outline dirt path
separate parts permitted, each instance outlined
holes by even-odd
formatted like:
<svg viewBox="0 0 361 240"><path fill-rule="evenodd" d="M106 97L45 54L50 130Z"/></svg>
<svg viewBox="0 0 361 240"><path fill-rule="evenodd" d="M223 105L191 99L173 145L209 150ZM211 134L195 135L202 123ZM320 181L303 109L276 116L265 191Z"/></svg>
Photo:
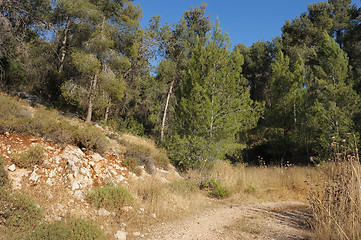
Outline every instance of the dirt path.
<svg viewBox="0 0 361 240"><path fill-rule="evenodd" d="M276 202L274 203L269 203L246 205L230 205L207 211L197 214L193 216L178 220L172 223L164 223L153 230L145 239L170 240L175 240L179 239L186 240L193 240L197 239L202 240L261 239L275 239L279 240L294 239L308 239L310 235L308 228L307 219L309 219L310 215L306 204L298 202Z"/></svg>

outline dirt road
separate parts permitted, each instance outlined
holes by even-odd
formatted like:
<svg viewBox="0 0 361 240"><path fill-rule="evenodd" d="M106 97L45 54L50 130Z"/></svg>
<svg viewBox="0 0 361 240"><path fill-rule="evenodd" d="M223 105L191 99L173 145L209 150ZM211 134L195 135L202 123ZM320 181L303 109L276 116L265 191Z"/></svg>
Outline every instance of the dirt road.
<svg viewBox="0 0 361 240"><path fill-rule="evenodd" d="M267 203L247 205L231 205L225 206L195 214L194 216L184 218L171 223L164 223L154 228L152 232L145 237L145 239L168 240L176 240L180 239L185 240L215 240L254 239L275 239L279 240L294 239L308 239L311 235L307 221L310 217L310 214L305 203L297 202L277 202L273 203Z"/></svg>

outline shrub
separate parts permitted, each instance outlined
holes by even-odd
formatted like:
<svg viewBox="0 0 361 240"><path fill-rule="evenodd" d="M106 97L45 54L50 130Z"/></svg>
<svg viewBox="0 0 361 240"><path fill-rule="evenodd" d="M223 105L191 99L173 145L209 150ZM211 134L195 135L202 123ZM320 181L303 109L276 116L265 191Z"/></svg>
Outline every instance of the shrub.
<svg viewBox="0 0 361 240"><path fill-rule="evenodd" d="M151 174L155 171L155 167L161 168L167 170L168 168L169 160L165 150L163 149L157 149L154 145L154 148L140 144L133 144L125 143L126 147L127 145L127 150L125 154L126 158L132 158L136 160L137 165L144 165L147 173Z"/></svg>
<svg viewBox="0 0 361 240"><path fill-rule="evenodd" d="M146 172L149 172L147 173L152 174L153 173L155 169L155 165L154 160L151 155L151 152L149 148L145 146L136 144L131 144L127 146L127 149L125 154L126 158L132 158L136 159L138 165L144 165L145 167Z"/></svg>
<svg viewBox="0 0 361 240"><path fill-rule="evenodd" d="M35 114L33 114L26 110L17 101L5 96L0 96L0 133L8 131L14 131L34 135L38 135L47 138L56 143L64 145L67 144L73 144L98 152L102 154L107 150L108 142L103 132L99 129L89 124L84 127L72 126L64 117L59 115L56 111L48 110L42 107L36 108Z"/></svg>
<svg viewBox="0 0 361 240"><path fill-rule="evenodd" d="M140 176L142 172L141 168L138 165L137 159L133 157L129 157L125 158L122 162L123 165L128 168L128 170L134 173L138 176Z"/></svg>
<svg viewBox="0 0 361 240"><path fill-rule="evenodd" d="M39 224L42 217L42 213L41 209L37 206L33 200L20 193L14 193L7 191L3 188L0 188L0 224L12 230L24 231L35 228Z"/></svg>
<svg viewBox="0 0 361 240"><path fill-rule="evenodd" d="M0 157L0 187L7 187L9 184L9 179L7 170L5 168L3 160L1 156Z"/></svg>
<svg viewBox="0 0 361 240"><path fill-rule="evenodd" d="M75 140L76 144L80 147L83 147L88 149L93 150L99 153L104 153L107 149L108 142L104 134L101 130L89 125L86 126L78 129L75 134Z"/></svg>
<svg viewBox="0 0 361 240"><path fill-rule="evenodd" d="M45 239L58 240L69 239L76 240L95 240L106 239L103 230L93 222L89 220L71 218L67 220L57 221L51 224L47 223L42 224L38 227L35 230L28 238L28 240L40 240Z"/></svg>
<svg viewBox="0 0 361 240"><path fill-rule="evenodd" d="M36 165L40 165L43 163L44 149L43 147L37 144L35 144L30 146L27 150L19 154L17 154L13 155L13 160L12 160L15 165L20 168L31 168L35 166Z"/></svg>
<svg viewBox="0 0 361 240"><path fill-rule="evenodd" d="M191 136L181 137L176 135L166 144L168 144L167 148L169 153L169 157L173 163L177 168L181 170L196 169L204 169L208 164L212 162L210 154L211 150L208 143L204 138L195 136Z"/></svg>
<svg viewBox="0 0 361 240"><path fill-rule="evenodd" d="M106 185L106 186L101 187L93 190L87 193L87 201L94 205L98 208L104 208L116 210L120 210L123 206L131 204L134 200L134 199L130 192L125 188L119 185L117 186Z"/></svg>
<svg viewBox="0 0 361 240"><path fill-rule="evenodd" d="M230 194L230 192L226 188L222 186L219 180L216 180L212 178L212 179L204 181L201 182L200 188L205 190L208 192L209 196L221 199L222 198L228 197Z"/></svg>

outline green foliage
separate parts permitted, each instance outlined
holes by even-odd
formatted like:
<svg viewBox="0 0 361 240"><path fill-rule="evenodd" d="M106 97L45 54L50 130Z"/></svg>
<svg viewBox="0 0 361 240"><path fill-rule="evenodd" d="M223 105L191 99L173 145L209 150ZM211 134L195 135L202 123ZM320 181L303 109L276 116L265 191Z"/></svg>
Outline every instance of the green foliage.
<svg viewBox="0 0 361 240"><path fill-rule="evenodd" d="M20 65L13 61L5 57L0 57L0 65L4 67L3 71L5 72L4 76L5 75L0 84L1 87L8 89L18 89L28 85L29 83L28 79L27 74L23 68Z"/></svg>
<svg viewBox="0 0 361 240"><path fill-rule="evenodd" d="M202 169L206 167L214 161L214 158L210 155L210 151L209 146L207 142L204 138L195 136L188 136L180 137L179 135L175 135L167 144L168 153L171 160L174 165L178 168L182 170L186 170L191 168L196 169Z"/></svg>
<svg viewBox="0 0 361 240"><path fill-rule="evenodd" d="M81 128L78 128L76 132L75 133L75 140L76 144L80 147L84 147L88 149L93 150L100 153L104 153L107 149L108 141L105 137L104 133L99 129L89 124L88 125Z"/></svg>
<svg viewBox="0 0 361 240"><path fill-rule="evenodd" d="M202 181L200 187L200 188L205 190L208 192L209 196L221 199L222 198L228 197L230 194L229 190L221 185L221 182L212 178L212 179L206 181Z"/></svg>
<svg viewBox="0 0 361 240"><path fill-rule="evenodd" d="M41 165L43 162L44 153L44 149L41 145L37 144L33 144L25 151L21 153L12 155L12 161L17 167L22 168L32 168L36 165Z"/></svg>
<svg viewBox="0 0 361 240"><path fill-rule="evenodd" d="M42 211L38 208L33 200L20 193L6 191L4 188L0 188L0 224L8 228L13 231L17 231L21 232L24 231L28 231L35 228L40 222L42 218Z"/></svg>
<svg viewBox="0 0 361 240"><path fill-rule="evenodd" d="M0 96L0 100L4 103L0 105L0 132L13 131L35 135L39 135L47 138L60 145L72 144L92 150L100 153L104 153L107 150L108 142L105 135L102 130L89 124L82 127L78 127L69 123L70 122L61 116L55 111L47 110L41 107L36 109L33 115L29 112L17 102L8 97ZM24 153L22 157L25 158L33 158ZM17 158L19 164L21 165L21 160ZM27 161L30 165L31 160Z"/></svg>
<svg viewBox="0 0 361 240"><path fill-rule="evenodd" d="M92 54L88 54L82 51L77 51L79 52L75 52L72 54L73 62L78 70L79 71L82 73L87 74L99 74L100 72L101 64L99 60L97 59L96 55Z"/></svg>
<svg viewBox="0 0 361 240"><path fill-rule="evenodd" d="M44 239L59 240L69 239L80 240L101 240L106 239L105 234L101 228L92 221L84 219L69 218L65 220L57 221L50 223L43 223L32 232L29 237L25 238L28 240L40 240Z"/></svg>
<svg viewBox="0 0 361 240"><path fill-rule="evenodd" d="M237 146L235 142L236 133L243 130L250 128L255 125L260 115L261 107L250 99L249 91L245 87L245 80L241 74L242 70L243 58L238 49L230 51L230 42L228 36L222 33L218 22L212 37L205 46L199 43L196 47L190 58L186 77L177 93L179 99L175 113L175 118L176 131L181 137L174 136L172 142L169 146L170 156L173 161L179 166L183 168L195 168L203 167L207 161L210 162L217 158L224 158L226 154L234 151Z"/></svg>
<svg viewBox="0 0 361 240"><path fill-rule="evenodd" d="M125 188L119 185L115 186L107 185L102 187L92 190L87 193L87 195L86 199L97 208L105 208L113 210L120 210L123 206L131 204L134 200L134 199L130 192Z"/></svg>
<svg viewBox="0 0 361 240"><path fill-rule="evenodd" d="M6 171L5 166L2 156L0 156L0 188L3 187L7 187L9 184L9 178L7 170Z"/></svg>

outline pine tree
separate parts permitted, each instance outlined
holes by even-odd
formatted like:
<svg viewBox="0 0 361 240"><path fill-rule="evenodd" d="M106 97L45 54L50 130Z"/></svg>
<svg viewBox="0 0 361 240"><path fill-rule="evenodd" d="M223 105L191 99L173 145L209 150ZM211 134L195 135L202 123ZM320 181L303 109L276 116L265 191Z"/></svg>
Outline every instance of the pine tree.
<svg viewBox="0 0 361 240"><path fill-rule="evenodd" d="M249 92L245 85L245 80L241 74L242 71L243 57L237 49L230 51L230 42L228 36L223 34L217 21L212 37L205 47L200 44L198 44L189 61L187 73L185 79L177 93L178 101L176 112L177 132L181 138L190 140L191 142L193 138L202 139L206 151L201 153L194 153L190 152L189 154L201 155L200 161L210 161L216 158L222 158L226 153L231 151L235 143L235 136L238 131L251 127L255 124L259 116L258 109L250 98Z"/></svg>

